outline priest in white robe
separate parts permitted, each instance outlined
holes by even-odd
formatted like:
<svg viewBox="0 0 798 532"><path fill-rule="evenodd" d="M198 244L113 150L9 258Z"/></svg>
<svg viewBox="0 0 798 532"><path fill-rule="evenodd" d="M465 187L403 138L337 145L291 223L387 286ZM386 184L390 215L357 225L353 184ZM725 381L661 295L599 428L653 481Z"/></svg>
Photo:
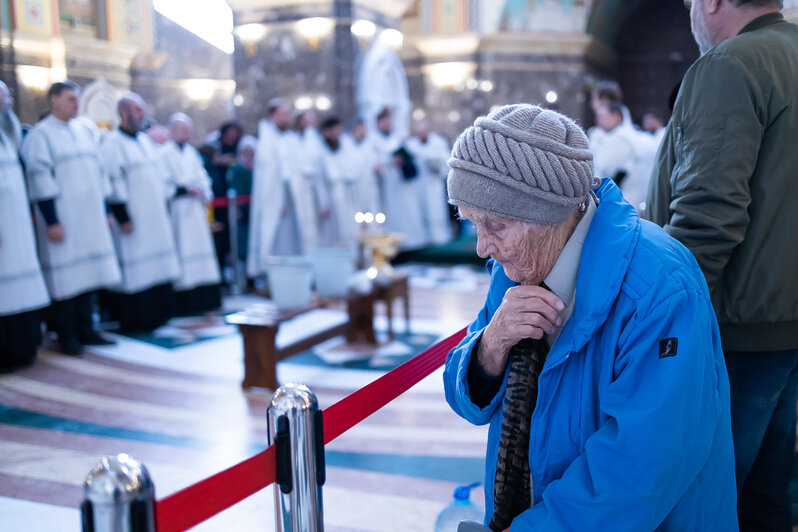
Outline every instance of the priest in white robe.
<svg viewBox="0 0 798 532"><path fill-rule="evenodd" d="M367 139L366 132L366 123L359 118L354 121L349 134L342 134L341 141L352 155L346 160L352 168L348 171L358 176L358 192L355 196L356 212L380 212L380 204L376 171L376 152Z"/></svg>
<svg viewBox="0 0 798 532"><path fill-rule="evenodd" d="M418 172L420 199L427 238L431 244L441 245L451 241L452 234L446 190L446 180L448 173L447 161L451 153L451 149L447 141L440 135L430 132L428 122L420 121L415 124L413 136L406 141L406 148L413 156Z"/></svg>
<svg viewBox="0 0 798 532"><path fill-rule="evenodd" d="M18 151L21 139L20 124L12 110L13 101L6 85L0 80L0 295L0 374L33 363L41 337L40 325L41 319L40 310L50 303L47 290L38 260L30 210Z"/></svg>
<svg viewBox="0 0 798 532"><path fill-rule="evenodd" d="M70 82L52 84L47 96L51 111L50 115L36 124L26 137L22 149L26 170L30 201L37 205L36 216L40 261L53 304L47 314L48 327L57 334L62 353L73 355L81 354L84 345L103 345L114 343L98 335L93 328L92 310L94 295L98 290L115 286L120 282L120 275L106 214L106 199L111 191L108 177L98 155L97 139L93 131L77 119L79 87Z"/></svg>
<svg viewBox="0 0 798 532"><path fill-rule="evenodd" d="M247 274L251 279L265 275L271 258L277 256L308 254L316 245L318 234L315 209L312 191L302 173L302 145L297 134L291 130L292 112L290 104L284 99L276 99L269 102L266 119L260 121L253 176L250 217L249 249L247 259Z"/></svg>
<svg viewBox="0 0 798 532"><path fill-rule="evenodd" d="M221 304L220 282L221 278L208 217L207 206L213 198L210 178L204 167L200 154L189 142L193 131L193 121L185 113L174 113L169 120L169 140L158 150L168 174L169 188L175 192L169 203L171 224L181 268L180 277L174 282L176 313L180 315L190 315L219 308Z"/></svg>
<svg viewBox="0 0 798 532"><path fill-rule="evenodd" d="M107 294L107 305L111 318L119 321L123 330L152 330L165 323L172 316L174 295L171 284L180 277L180 268L166 202L173 194L168 174L151 140L140 130L145 114L145 105L139 95L129 93L118 102L120 126L105 137L99 149L111 182L111 208L116 222L113 233L122 273L122 283Z"/></svg>
<svg viewBox="0 0 798 532"><path fill-rule="evenodd" d="M428 244L420 198L421 183L418 177L418 173L412 162L405 159L403 166L400 154L404 140L392 132L392 114L388 108L381 110L377 118L377 131L371 134L369 140L376 156L376 167L382 212L386 215L385 231L403 234L403 239L399 245L401 251L410 251L422 248Z"/></svg>
<svg viewBox="0 0 798 532"><path fill-rule="evenodd" d="M343 245L350 249L354 257L357 251L357 224L354 216L359 210L359 198L361 190L362 161L358 161L352 141L342 136L343 126L338 118L330 117L323 122L320 129L323 145L319 171L323 178L331 199L330 208L332 214L329 224L329 240L326 245Z"/></svg>
<svg viewBox="0 0 798 532"><path fill-rule="evenodd" d="M301 146L301 153L300 162L302 175L305 181L303 186L312 197L312 201L316 227L316 239L310 250L318 246L329 246L334 244L337 238L336 222L333 217L330 190L328 184L325 180L322 167L325 149L323 140L318 127L317 114L312 109L303 111L296 116L295 127Z"/></svg>
<svg viewBox="0 0 798 532"><path fill-rule="evenodd" d="M611 102L597 108L596 115L597 127L602 133L590 138L590 149L594 156L594 165L596 176L612 178L623 191L624 184L631 176L635 168L635 148L627 129L623 124L623 117L620 104L616 102Z"/></svg>

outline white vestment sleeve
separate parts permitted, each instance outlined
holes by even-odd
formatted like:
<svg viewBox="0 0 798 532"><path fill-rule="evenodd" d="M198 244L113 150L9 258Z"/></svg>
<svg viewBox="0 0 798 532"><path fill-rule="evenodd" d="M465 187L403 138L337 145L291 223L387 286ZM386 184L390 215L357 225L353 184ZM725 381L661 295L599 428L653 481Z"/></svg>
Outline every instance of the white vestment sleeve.
<svg viewBox="0 0 798 532"><path fill-rule="evenodd" d="M210 203L213 198L211 179L205 168L199 152L195 148L191 147L189 156L191 161L193 181L194 185L201 189L203 194L203 199L206 203Z"/></svg>
<svg viewBox="0 0 798 532"><path fill-rule="evenodd" d="M60 194L60 189L54 177L55 162L44 131L34 128L23 141L22 156L25 163L25 171L28 183L29 198L32 203L57 198Z"/></svg>
<svg viewBox="0 0 798 532"><path fill-rule="evenodd" d="M99 151L101 160L106 171L110 188L110 192L107 197L107 201L114 204L123 203L127 203L129 199L129 192L124 169L124 158L123 153L124 147L116 133L111 133L103 140Z"/></svg>

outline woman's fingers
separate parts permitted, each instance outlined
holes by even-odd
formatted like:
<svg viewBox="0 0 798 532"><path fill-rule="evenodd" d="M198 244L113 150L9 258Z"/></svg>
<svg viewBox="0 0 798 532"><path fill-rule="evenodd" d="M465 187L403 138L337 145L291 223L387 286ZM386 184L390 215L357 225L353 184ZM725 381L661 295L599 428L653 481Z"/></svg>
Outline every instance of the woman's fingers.
<svg viewBox="0 0 798 532"><path fill-rule="evenodd" d="M565 306L562 300L554 293L544 288L537 286L520 285L508 289L505 297L509 294L520 299L528 299L537 298L544 301L557 310L562 310Z"/></svg>

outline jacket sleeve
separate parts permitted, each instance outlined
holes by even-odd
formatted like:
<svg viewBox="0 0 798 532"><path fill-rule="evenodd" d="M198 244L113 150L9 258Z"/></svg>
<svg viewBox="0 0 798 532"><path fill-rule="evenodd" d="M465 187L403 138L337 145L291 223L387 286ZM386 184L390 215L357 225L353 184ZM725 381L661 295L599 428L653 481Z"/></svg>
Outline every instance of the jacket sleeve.
<svg viewBox="0 0 798 532"><path fill-rule="evenodd" d="M510 532L534 530L655 530L684 495L706 463L713 443L722 409L729 406L721 398L715 341L717 331L710 303L701 293L682 291L664 299L643 316L634 316L621 333L614 369L615 380L600 392L602 424L585 442L582 453L572 462L559 479L548 484L540 501L513 521ZM662 340L677 339L674 349L663 352Z"/></svg>
<svg viewBox="0 0 798 532"><path fill-rule="evenodd" d="M648 185L644 217L650 221L662 227L668 224L670 220L670 181L675 162L675 121L671 120L666 128L662 141L656 153L654 164Z"/></svg>
<svg viewBox="0 0 798 532"><path fill-rule="evenodd" d="M724 53L716 53L701 59L689 84L680 96L682 111L677 114L675 126L676 160L670 180L671 187L670 216L664 229L691 250L705 275L711 294L723 272L734 249L744 238L749 222L748 207L751 201L750 180L755 168L764 128L761 89L755 77L738 58Z"/></svg>
<svg viewBox="0 0 798 532"><path fill-rule="evenodd" d="M469 326L465 337L447 356L444 372L444 384L446 400L455 412L468 421L476 425L482 425L488 423L497 408L501 405L505 391L506 373L500 389L487 406L481 407L477 406L472 399L469 387L468 370L473 352L485 328L489 324L490 320L498 305L494 301L498 298L499 303L508 286L503 288L501 280L497 280L496 270L493 261L489 261L487 266L488 270L492 274L489 292L484 305L474 322Z"/></svg>

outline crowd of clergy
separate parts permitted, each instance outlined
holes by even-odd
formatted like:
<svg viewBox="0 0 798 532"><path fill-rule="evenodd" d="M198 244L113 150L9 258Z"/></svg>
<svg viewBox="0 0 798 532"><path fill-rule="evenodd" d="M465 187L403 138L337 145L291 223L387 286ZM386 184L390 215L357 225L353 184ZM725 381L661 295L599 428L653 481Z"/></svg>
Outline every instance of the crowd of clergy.
<svg viewBox="0 0 798 532"><path fill-rule="evenodd" d="M391 109L382 109L371 132L360 118L346 125L333 115L318 123L314 110L296 111L287 99L271 99L255 136L245 135L241 124L229 120L205 138L198 151L192 144L192 118L178 111L162 126L148 120L144 100L130 92L118 101L119 127L107 133L79 114L80 87L69 81L52 85L47 94L50 112L23 135L8 88L0 81L0 294L0 372L33 363L42 335L42 322L57 339L62 353L79 356L85 346L113 343L96 332L96 322L117 323L120 331L152 331L173 316L193 315L220 308L223 282L242 266L250 280L262 279L277 256L307 255L319 247L345 247L357 255L358 213L384 213L382 231L401 235L400 250L408 252L449 242L455 229L445 190L450 144L422 121L414 123L411 137L396 134ZM598 84L591 100L597 125L588 131L597 174L614 178L627 199L643 214L651 167L663 129L662 120L652 112L644 118L644 130L633 126L616 83ZM239 196L232 228L226 200L232 190Z"/></svg>
<svg viewBox="0 0 798 532"><path fill-rule="evenodd" d="M385 108L376 119L376 130L367 133L366 123L357 119L346 132L341 120L331 116L318 125L314 111L296 112L286 99L272 100L255 136L246 136L237 122L227 122L209 136L199 150L191 145L193 123L185 113L174 113L166 125L148 124L145 101L132 92L118 100L119 127L106 133L78 114L80 87L69 81L52 84L47 94L49 113L31 128L22 128L12 109L13 101L7 87L0 81L0 294L0 372L32 364L44 330L53 333L63 354L80 355L86 346L114 343L97 332L98 321L116 323L120 331L152 331L174 316L195 314L219 308L225 270L244 262L249 279L265 276L269 263L279 256L308 254L319 247L343 246L357 253L357 212L385 213L384 231L402 234L402 250L413 250L450 241L452 226L445 190L449 144L422 122L415 124L413 137L403 138L393 132L391 111ZM231 188L241 195L236 227L229 228L226 199ZM231 228L239 256L231 256Z"/></svg>

